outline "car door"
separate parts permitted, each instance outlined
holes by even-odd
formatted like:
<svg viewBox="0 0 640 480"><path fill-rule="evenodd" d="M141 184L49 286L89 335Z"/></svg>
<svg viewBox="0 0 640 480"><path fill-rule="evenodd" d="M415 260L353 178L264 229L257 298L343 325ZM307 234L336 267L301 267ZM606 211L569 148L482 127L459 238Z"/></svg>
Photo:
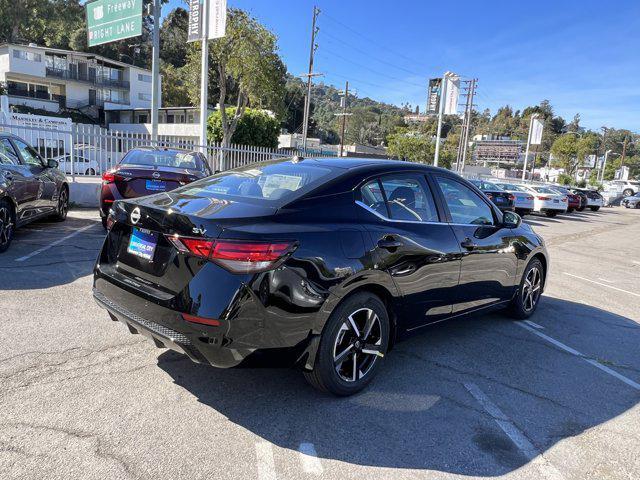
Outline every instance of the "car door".
<svg viewBox="0 0 640 480"><path fill-rule="evenodd" d="M390 174L369 180L360 190L360 205L374 215L375 219L368 226L379 268L389 273L403 296L403 319L408 330L449 317L452 311L460 272L460 247L452 229L446 222L442 221L430 188L422 172Z"/></svg>
<svg viewBox="0 0 640 480"><path fill-rule="evenodd" d="M27 188L31 175L29 171L21 162L18 154L13 145L7 137L0 138L0 152L4 158L2 167L4 172L4 177L11 195L15 200L17 204L17 208L16 217L19 224L25 218L29 217L35 211L35 206L30 193Z"/></svg>
<svg viewBox="0 0 640 480"><path fill-rule="evenodd" d="M460 314L510 299L514 290L517 266L516 237L512 230L501 226L501 215L490 203L482 193L465 184L462 180L443 174L434 174L433 178L437 187L437 193L446 209L446 214L462 252L460 279L456 303L453 307L453 314Z"/></svg>
<svg viewBox="0 0 640 480"><path fill-rule="evenodd" d="M45 163L36 150L25 142L19 139L13 138L12 140L21 158L23 165L27 168L31 175L27 184L27 188L30 197L38 212L44 212L55 208L56 190L56 179L51 173L51 169L47 167Z"/></svg>

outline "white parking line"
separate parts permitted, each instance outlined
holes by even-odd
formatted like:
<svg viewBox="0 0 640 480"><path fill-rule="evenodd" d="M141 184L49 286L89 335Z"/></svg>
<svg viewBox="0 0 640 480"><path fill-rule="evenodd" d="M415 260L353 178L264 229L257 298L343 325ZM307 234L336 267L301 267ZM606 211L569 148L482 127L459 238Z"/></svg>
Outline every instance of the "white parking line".
<svg viewBox="0 0 640 480"><path fill-rule="evenodd" d="M558 471L516 426L487 396L476 384L470 383L465 383L464 386L479 403L530 462L536 464L545 478L549 480L558 480L563 478L562 474Z"/></svg>
<svg viewBox="0 0 640 480"><path fill-rule="evenodd" d="M15 259L15 261L20 262L27 260L67 240L90 228L94 226L93 223L92 225L88 225L84 227L80 228L72 233L55 241L50 244L33 251L29 254Z"/></svg>
<svg viewBox="0 0 640 480"><path fill-rule="evenodd" d="M312 443L301 443L298 448L300 455L300 460L302 467L303 471L310 474L321 475L323 472L323 468L320 461L317 457L317 453L315 447Z"/></svg>
<svg viewBox="0 0 640 480"><path fill-rule="evenodd" d="M614 286L605 284L606 283L597 282L593 280L579 276L566 272L564 272L564 274L572 277L580 279L584 281L590 282L595 284L625 293L635 296L640 297L640 294L615 287Z"/></svg>
<svg viewBox="0 0 640 480"><path fill-rule="evenodd" d="M569 353L578 357L597 368L621 381L635 389L640 391L640 384L622 375L608 367L593 359L589 358L580 352L545 334L537 330L522 322L515 322L515 324L527 330L540 337L559 348Z"/></svg>
<svg viewBox="0 0 640 480"><path fill-rule="evenodd" d="M544 327L532 321L528 320L524 320L524 324L525 323L529 325L534 328L539 329L544 329Z"/></svg>
<svg viewBox="0 0 640 480"><path fill-rule="evenodd" d="M275 463L273 453L272 444L268 442L264 441L256 443L257 464L258 476L258 480L276 480L277 478L275 468Z"/></svg>

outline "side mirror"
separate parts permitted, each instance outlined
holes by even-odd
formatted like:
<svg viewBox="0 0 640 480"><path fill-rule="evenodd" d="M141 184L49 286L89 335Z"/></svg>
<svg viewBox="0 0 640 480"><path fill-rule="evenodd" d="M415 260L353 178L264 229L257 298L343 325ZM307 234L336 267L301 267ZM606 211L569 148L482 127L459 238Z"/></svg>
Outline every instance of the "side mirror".
<svg viewBox="0 0 640 480"><path fill-rule="evenodd" d="M522 220L520 216L516 213L511 211L505 211L503 214L502 228L518 228L521 224Z"/></svg>
<svg viewBox="0 0 640 480"><path fill-rule="evenodd" d="M47 167L50 168L58 168L59 164L56 160L52 159L48 159L47 162Z"/></svg>

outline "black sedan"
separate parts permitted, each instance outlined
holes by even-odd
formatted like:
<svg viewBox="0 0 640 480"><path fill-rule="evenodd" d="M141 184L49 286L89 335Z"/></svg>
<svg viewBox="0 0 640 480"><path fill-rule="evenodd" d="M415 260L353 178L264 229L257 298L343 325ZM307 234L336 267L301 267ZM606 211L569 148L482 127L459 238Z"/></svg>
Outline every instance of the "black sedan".
<svg viewBox="0 0 640 480"><path fill-rule="evenodd" d="M116 200L108 219L109 230L94 270L94 297L113 319L125 323L131 332L146 335L158 346L182 352L195 361L225 368L241 365L281 365L283 361L301 368L311 385L337 395L350 395L362 389L376 374L395 343L410 333L441 320L503 308L514 318L525 319L535 311L545 284L549 260L542 239L513 212L503 213L469 182L446 170L404 162L355 159L308 159L292 158L259 163L215 175L171 191L130 200Z"/></svg>
<svg viewBox="0 0 640 480"><path fill-rule="evenodd" d="M512 193L508 192L491 182L480 180L470 180L471 183L484 192L487 197L502 211L515 211L514 203L515 197Z"/></svg>
<svg viewBox="0 0 640 480"><path fill-rule="evenodd" d="M0 133L0 254L8 249L12 241L15 228L45 217L52 216L58 220L62 221L66 219L69 205L69 188L64 174L57 169L57 162L50 159L46 161L28 144L23 140L15 135Z"/></svg>

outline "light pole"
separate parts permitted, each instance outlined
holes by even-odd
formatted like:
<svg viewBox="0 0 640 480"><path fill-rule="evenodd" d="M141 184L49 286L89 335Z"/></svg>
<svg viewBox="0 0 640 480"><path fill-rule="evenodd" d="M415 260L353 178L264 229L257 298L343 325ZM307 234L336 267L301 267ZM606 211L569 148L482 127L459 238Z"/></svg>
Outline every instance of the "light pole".
<svg viewBox="0 0 640 480"><path fill-rule="evenodd" d="M527 164L529 153L531 142L531 138L534 120L539 117L539 114L535 113L531 115L531 116L528 134L527 143L524 162L523 168L522 179L523 183L526 180Z"/></svg>
<svg viewBox="0 0 640 480"><path fill-rule="evenodd" d="M600 179L601 180L598 181L603 182L604 178L605 170L608 157L609 153L612 153L612 149L611 151L610 149L605 151L604 159L601 172ZM613 155L620 155L617 153L613 152Z"/></svg>

